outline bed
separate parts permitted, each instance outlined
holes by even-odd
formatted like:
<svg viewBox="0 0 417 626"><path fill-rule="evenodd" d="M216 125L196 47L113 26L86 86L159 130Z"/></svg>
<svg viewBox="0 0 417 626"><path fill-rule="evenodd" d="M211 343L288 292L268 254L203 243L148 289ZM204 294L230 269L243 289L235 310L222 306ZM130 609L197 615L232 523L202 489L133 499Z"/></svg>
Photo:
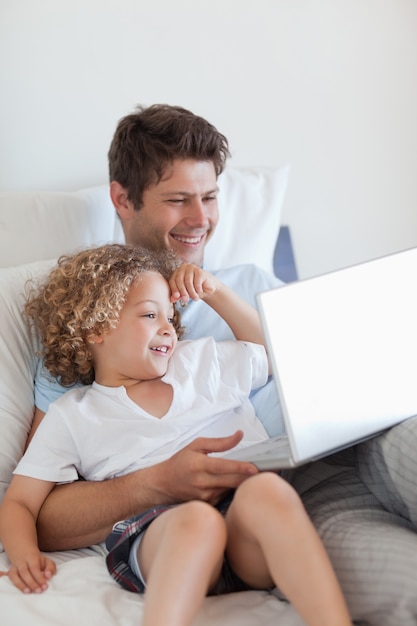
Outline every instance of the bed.
<svg viewBox="0 0 417 626"><path fill-rule="evenodd" d="M49 268L60 254L112 241L123 241L121 227L109 198L107 184L71 192L0 193L0 501L6 490L14 468L22 453L32 418L33 402L33 380L36 364L35 345L21 317L25 281L30 277L36 277ZM286 166L273 169L229 167L219 180L220 227L207 249L206 266L212 269L250 262L254 262L288 282L298 279L289 230L280 224L289 171ZM142 597L123 590L110 578L101 556L93 549L52 553L59 567L47 593L39 595L22 595L5 576L0 579L1 622L5 626L67 626L116 625L131 626L139 624L143 601ZM225 626L274 625L299 626L303 623L289 604L271 593L253 591L206 599L202 610L195 622L197 626L209 626L220 623ZM0 543L0 570L8 569L8 561Z"/></svg>

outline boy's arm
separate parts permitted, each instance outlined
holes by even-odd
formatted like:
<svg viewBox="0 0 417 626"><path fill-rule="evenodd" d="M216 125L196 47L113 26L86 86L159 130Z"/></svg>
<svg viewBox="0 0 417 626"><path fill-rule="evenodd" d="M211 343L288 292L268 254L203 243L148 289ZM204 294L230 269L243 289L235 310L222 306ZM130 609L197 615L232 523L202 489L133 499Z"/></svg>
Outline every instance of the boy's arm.
<svg viewBox="0 0 417 626"><path fill-rule="evenodd" d="M43 502L52 489L55 483L38 480L24 476L15 475L11 483L0 508L0 536L5 549L11 562L11 567L8 574L15 586L25 593L44 591L47 587L47 582L56 571L56 567L53 561L43 556L40 552L38 546L35 521L40 508Z"/></svg>
<svg viewBox="0 0 417 626"><path fill-rule="evenodd" d="M185 304L189 299L202 299L225 320L238 340L247 341L266 346L258 311L249 304L229 287L220 281L213 275L199 267L189 264L183 264L173 274L170 281L173 302L180 301Z"/></svg>

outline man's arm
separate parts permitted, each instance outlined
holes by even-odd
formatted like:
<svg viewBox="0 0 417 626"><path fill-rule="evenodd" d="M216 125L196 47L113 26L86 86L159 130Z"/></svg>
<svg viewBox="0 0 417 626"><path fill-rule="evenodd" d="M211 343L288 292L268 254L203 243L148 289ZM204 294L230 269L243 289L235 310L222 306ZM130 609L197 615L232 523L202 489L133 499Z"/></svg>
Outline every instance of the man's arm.
<svg viewBox="0 0 417 626"><path fill-rule="evenodd" d="M104 541L116 521L128 518L158 504L168 504L195 499L216 503L228 489L234 489L249 476L258 472L250 463L234 461L208 456L209 452L222 452L235 446L242 439L242 431L238 432L228 437L220 438L199 438L164 462L132 473L127 475L102 482L79 482L55 487L46 500L40 512L37 523L38 540L41 550L49 551L81 548Z"/></svg>
<svg viewBox="0 0 417 626"><path fill-rule="evenodd" d="M31 429L28 436L26 443L25 449L28 447L38 427L42 420L45 415L45 412L41 411L38 407L35 406L34 416L32 422Z"/></svg>

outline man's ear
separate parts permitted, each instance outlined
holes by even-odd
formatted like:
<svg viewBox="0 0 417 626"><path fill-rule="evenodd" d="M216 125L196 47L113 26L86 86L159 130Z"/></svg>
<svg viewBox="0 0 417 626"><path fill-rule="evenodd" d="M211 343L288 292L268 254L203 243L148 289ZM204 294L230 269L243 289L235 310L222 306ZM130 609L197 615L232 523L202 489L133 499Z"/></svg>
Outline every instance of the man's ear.
<svg viewBox="0 0 417 626"><path fill-rule="evenodd" d="M127 191L119 182L115 181L111 181L110 186L110 196L114 206L119 216L122 221L130 219L133 215L134 209L133 203L128 199L128 195Z"/></svg>

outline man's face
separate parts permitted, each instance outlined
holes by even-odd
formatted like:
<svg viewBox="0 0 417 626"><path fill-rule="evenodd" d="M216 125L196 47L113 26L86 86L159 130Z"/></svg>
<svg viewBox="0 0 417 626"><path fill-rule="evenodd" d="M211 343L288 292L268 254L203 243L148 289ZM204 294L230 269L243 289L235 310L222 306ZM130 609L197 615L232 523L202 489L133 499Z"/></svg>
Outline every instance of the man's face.
<svg viewBox="0 0 417 626"><path fill-rule="evenodd" d="M202 265L205 245L213 233L219 219L217 197L218 190L215 170L212 161L175 160L160 182L147 188L143 193L142 204L140 210L134 210L132 205L128 202L129 209L124 212L119 211L125 234L126 242L158 249L173 249L185 262Z"/></svg>

